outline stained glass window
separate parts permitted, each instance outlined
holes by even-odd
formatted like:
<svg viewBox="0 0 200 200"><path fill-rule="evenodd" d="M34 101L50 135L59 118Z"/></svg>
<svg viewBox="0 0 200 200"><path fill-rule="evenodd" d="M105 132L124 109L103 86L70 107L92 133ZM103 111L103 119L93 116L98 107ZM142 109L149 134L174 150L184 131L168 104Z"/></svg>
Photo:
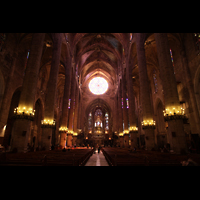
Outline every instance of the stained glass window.
<svg viewBox="0 0 200 200"><path fill-rule="evenodd" d="M129 102L128 98L126 98L127 110L129 107Z"/></svg>
<svg viewBox="0 0 200 200"><path fill-rule="evenodd" d="M101 109L97 109L95 112L95 116L102 116L102 112Z"/></svg>
<svg viewBox="0 0 200 200"><path fill-rule="evenodd" d="M132 33L130 33L130 43L132 39Z"/></svg>
<svg viewBox="0 0 200 200"><path fill-rule="evenodd" d="M71 99L69 99L68 104L68 109L70 109Z"/></svg>
<svg viewBox="0 0 200 200"><path fill-rule="evenodd" d="M109 121L108 123L109 119L108 113L106 113L105 116L105 129L107 129L108 131L109 127Z"/></svg>
<svg viewBox="0 0 200 200"><path fill-rule="evenodd" d="M155 93L159 92L158 91L157 79L156 70L154 70L153 73L153 79L154 83Z"/></svg>
<svg viewBox="0 0 200 200"><path fill-rule="evenodd" d="M92 113L90 111L88 119L88 129L91 129L92 127Z"/></svg>
<svg viewBox="0 0 200 200"><path fill-rule="evenodd" d="M170 54L173 67L174 69L174 61L172 51L170 48ZM175 70L174 73L175 75Z"/></svg>
<svg viewBox="0 0 200 200"><path fill-rule="evenodd" d="M24 76L25 75L27 64L29 58L30 52L30 50L28 50L26 60L24 72Z"/></svg>
<svg viewBox="0 0 200 200"><path fill-rule="evenodd" d="M89 88L92 93L96 95L100 95L105 93L107 91L108 87L108 83L104 78L100 77L96 77L92 79L89 84Z"/></svg>

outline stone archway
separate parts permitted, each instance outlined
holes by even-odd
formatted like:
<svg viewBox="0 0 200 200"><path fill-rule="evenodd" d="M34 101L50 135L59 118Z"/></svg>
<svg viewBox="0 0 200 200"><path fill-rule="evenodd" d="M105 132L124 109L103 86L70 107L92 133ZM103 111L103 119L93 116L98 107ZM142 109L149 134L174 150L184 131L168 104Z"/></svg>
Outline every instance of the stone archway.
<svg viewBox="0 0 200 200"><path fill-rule="evenodd" d="M16 119L13 119L14 113L14 108L18 107L20 97L21 93L21 87L17 89L16 90L13 94L10 106L9 113L7 121L6 125L7 124L5 133L4 138L3 145L6 146L11 144L11 137L12 129L14 124L14 120Z"/></svg>
<svg viewBox="0 0 200 200"><path fill-rule="evenodd" d="M196 71L194 79L194 90L197 103L199 114L200 112L200 64Z"/></svg>
<svg viewBox="0 0 200 200"><path fill-rule="evenodd" d="M4 77L3 76L1 70L0 73L0 109L1 107L1 106L3 98L5 87Z"/></svg>
<svg viewBox="0 0 200 200"><path fill-rule="evenodd" d="M91 143L101 145L109 143L109 138L113 137L112 136L112 115L112 111L110 107L107 102L102 99L98 98L89 103L89 104L86 109L85 115L86 121L86 128L85 135L88 139L88 142ZM88 125L88 121L89 115L91 112L92 125L93 126L89 128ZM109 128L106 129L106 118L108 115L108 124ZM97 114L98 109L99 110L101 111L101 116ZM98 125L97 123L99 119L100 123Z"/></svg>

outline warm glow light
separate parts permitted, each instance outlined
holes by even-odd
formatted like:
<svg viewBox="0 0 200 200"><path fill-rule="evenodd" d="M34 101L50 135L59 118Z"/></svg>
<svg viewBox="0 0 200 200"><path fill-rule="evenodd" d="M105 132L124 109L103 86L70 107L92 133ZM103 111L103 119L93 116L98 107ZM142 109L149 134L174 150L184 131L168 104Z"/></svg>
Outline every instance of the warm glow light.
<svg viewBox="0 0 200 200"><path fill-rule="evenodd" d="M108 88L108 84L106 80L104 78L100 77L96 77L92 79L89 84L89 88L92 93L96 95L100 95L105 93L106 92Z"/></svg>
<svg viewBox="0 0 200 200"><path fill-rule="evenodd" d="M41 124L44 125L51 125L55 126L55 120L51 119L43 119L45 120L41 120Z"/></svg>
<svg viewBox="0 0 200 200"><path fill-rule="evenodd" d="M59 129L59 131L67 131L69 129L67 127L63 126L62 125Z"/></svg>

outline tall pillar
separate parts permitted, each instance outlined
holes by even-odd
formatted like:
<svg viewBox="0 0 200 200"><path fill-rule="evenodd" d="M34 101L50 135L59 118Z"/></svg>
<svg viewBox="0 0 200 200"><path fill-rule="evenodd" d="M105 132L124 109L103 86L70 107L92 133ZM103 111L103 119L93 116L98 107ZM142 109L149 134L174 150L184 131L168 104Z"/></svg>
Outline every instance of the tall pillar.
<svg viewBox="0 0 200 200"><path fill-rule="evenodd" d="M114 98L113 114L112 117L113 115L113 123L112 132L117 132L118 128L118 122L117 121L118 119L117 114L118 116L117 112L117 108L118 104L117 99L117 93Z"/></svg>
<svg viewBox="0 0 200 200"><path fill-rule="evenodd" d="M77 129L78 121L78 117L79 113L78 115L79 103L79 89L78 85L76 85L75 100L75 106L74 115L74 119L73 134L73 145L77 143L76 142L78 134L78 127Z"/></svg>
<svg viewBox="0 0 200 200"><path fill-rule="evenodd" d="M172 113L181 113L181 111L179 99L177 89L177 85L171 60L167 35L166 33L155 33L155 37L157 49L158 58L160 70L160 74L162 82L164 92L165 108L166 114L169 115ZM183 121L183 119L174 119L174 117L168 121L168 132L170 140L170 144L172 148L175 152L180 153L182 149L183 150L186 150L186 140L184 132Z"/></svg>
<svg viewBox="0 0 200 200"><path fill-rule="evenodd" d="M138 63L139 74L140 90L140 98L142 107L143 119L143 127L145 131L145 137L146 149L149 150L150 150L155 147L155 141L154 130L154 126L152 126L150 125L154 123L153 118L153 110L151 105L150 92L150 86L148 78L146 63L145 51L144 46L144 34L138 33L136 33L136 44Z"/></svg>
<svg viewBox="0 0 200 200"><path fill-rule="evenodd" d="M45 102L45 106L44 119L42 123L42 129L43 127L42 136L42 147L46 149L46 150L50 150L53 130L55 128L54 111L55 100L56 98L57 84L59 69L60 59L62 43L62 33L55 33L54 38L53 48L52 57L51 67L49 81L48 81L46 97Z"/></svg>
<svg viewBox="0 0 200 200"><path fill-rule="evenodd" d="M79 106L78 113L79 113L78 117L78 121L77 125L78 129L81 129L82 131L83 127L81 126L82 116L83 116L82 109L83 111L82 106L82 97L80 89L79 92L80 90L79 99Z"/></svg>
<svg viewBox="0 0 200 200"><path fill-rule="evenodd" d="M129 144L129 136L128 121L128 112L126 98L127 98L126 93L126 83L125 74L122 79L122 88L123 104L123 112L124 128L124 132L123 130L124 136L124 144L125 148L128 148Z"/></svg>
<svg viewBox="0 0 200 200"><path fill-rule="evenodd" d="M5 85L4 95L3 96L2 103L0 111L0 133L3 129L3 128L6 124L8 119L10 107L12 99L12 93L10 92L12 89L13 77L15 69L16 63L16 62L18 55L17 49L15 49L13 54L13 58L10 70L10 74L9 72L8 77L6 84ZM8 144L9 136L9 134L5 135L4 134L4 139L3 143L4 145Z"/></svg>
<svg viewBox="0 0 200 200"><path fill-rule="evenodd" d="M66 60L65 73L65 82L64 93L63 100L62 111L62 115L61 122L59 130L60 134L60 145L63 149L65 147L66 143L66 139L68 127L68 112L69 114L68 104L70 96L71 82L72 72L72 68L71 64L72 58L70 57Z"/></svg>
<svg viewBox="0 0 200 200"><path fill-rule="evenodd" d="M123 147L124 143L123 142L123 116L122 111L121 96L121 81L119 81L118 92L118 117L119 123L118 125L119 131L120 147Z"/></svg>
<svg viewBox="0 0 200 200"><path fill-rule="evenodd" d="M28 116L34 114L33 110L36 91L37 82L40 64L42 53L44 41L45 33L34 33L32 39L32 40L29 59L27 65L26 72L23 83L22 88L21 97L20 95L19 105L15 112L17 118L14 123L12 132L11 145L11 150L12 150L17 147L18 152L22 152L26 151L28 142L28 140L30 133L30 126L32 118Z"/></svg>
<svg viewBox="0 0 200 200"><path fill-rule="evenodd" d="M186 54L186 47L185 43L183 43L181 51L181 56L183 65L183 69L185 77L185 81L188 88L190 98L191 102L192 109L194 114L194 122L196 131L199 135L200 137L200 118L199 114L198 107L195 95L194 86L192 81L190 69L188 64L188 60ZM187 42L190 42L190 34L189 37L189 41Z"/></svg>
<svg viewBox="0 0 200 200"><path fill-rule="evenodd" d="M129 117L130 128L129 133L131 136L131 148L133 149L137 147L137 139L138 127L136 127L136 123L135 106L135 96L133 88L132 74L132 70L130 65L128 63L128 59L127 62L127 71L126 75L127 83L127 89L128 95L129 107L128 111Z"/></svg>
<svg viewBox="0 0 200 200"><path fill-rule="evenodd" d="M73 127L74 111L74 107L75 93L76 83L75 76L75 72L73 69L73 74L71 84L71 104L69 112L69 120L67 141L67 146L72 146L72 141L73 131Z"/></svg>

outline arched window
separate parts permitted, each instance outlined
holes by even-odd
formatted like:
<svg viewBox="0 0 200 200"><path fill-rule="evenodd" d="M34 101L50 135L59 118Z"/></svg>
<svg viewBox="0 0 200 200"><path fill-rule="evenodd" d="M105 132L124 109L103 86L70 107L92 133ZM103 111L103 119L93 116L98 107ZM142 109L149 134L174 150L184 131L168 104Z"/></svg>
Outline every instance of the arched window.
<svg viewBox="0 0 200 200"><path fill-rule="evenodd" d="M158 91L158 87L157 80L156 70L154 70L153 73L153 79L154 83L155 93L159 92Z"/></svg>
<svg viewBox="0 0 200 200"><path fill-rule="evenodd" d="M102 112L101 109L97 109L95 113L95 116L102 116Z"/></svg>
<svg viewBox="0 0 200 200"><path fill-rule="evenodd" d="M107 112L106 111L105 118L105 129L108 130L109 128L109 116Z"/></svg>
<svg viewBox="0 0 200 200"><path fill-rule="evenodd" d="M71 103L71 99L69 99L68 104L68 109L70 109Z"/></svg>
<svg viewBox="0 0 200 200"><path fill-rule="evenodd" d="M126 98L127 110L129 107L129 102L128 98Z"/></svg>
<svg viewBox="0 0 200 200"><path fill-rule="evenodd" d="M90 111L88 119L88 129L92 129L92 113Z"/></svg>
<svg viewBox="0 0 200 200"><path fill-rule="evenodd" d="M170 54L173 67L174 70L174 61L172 51L170 48ZM175 75L175 70L174 73Z"/></svg>
<svg viewBox="0 0 200 200"><path fill-rule="evenodd" d="M130 43L132 40L132 36L133 36L131 32L130 34Z"/></svg>
<svg viewBox="0 0 200 200"><path fill-rule="evenodd" d="M28 49L27 55L26 59L27 57L25 65L24 74L25 75L27 64L29 57L30 53L30 49L29 51Z"/></svg>

